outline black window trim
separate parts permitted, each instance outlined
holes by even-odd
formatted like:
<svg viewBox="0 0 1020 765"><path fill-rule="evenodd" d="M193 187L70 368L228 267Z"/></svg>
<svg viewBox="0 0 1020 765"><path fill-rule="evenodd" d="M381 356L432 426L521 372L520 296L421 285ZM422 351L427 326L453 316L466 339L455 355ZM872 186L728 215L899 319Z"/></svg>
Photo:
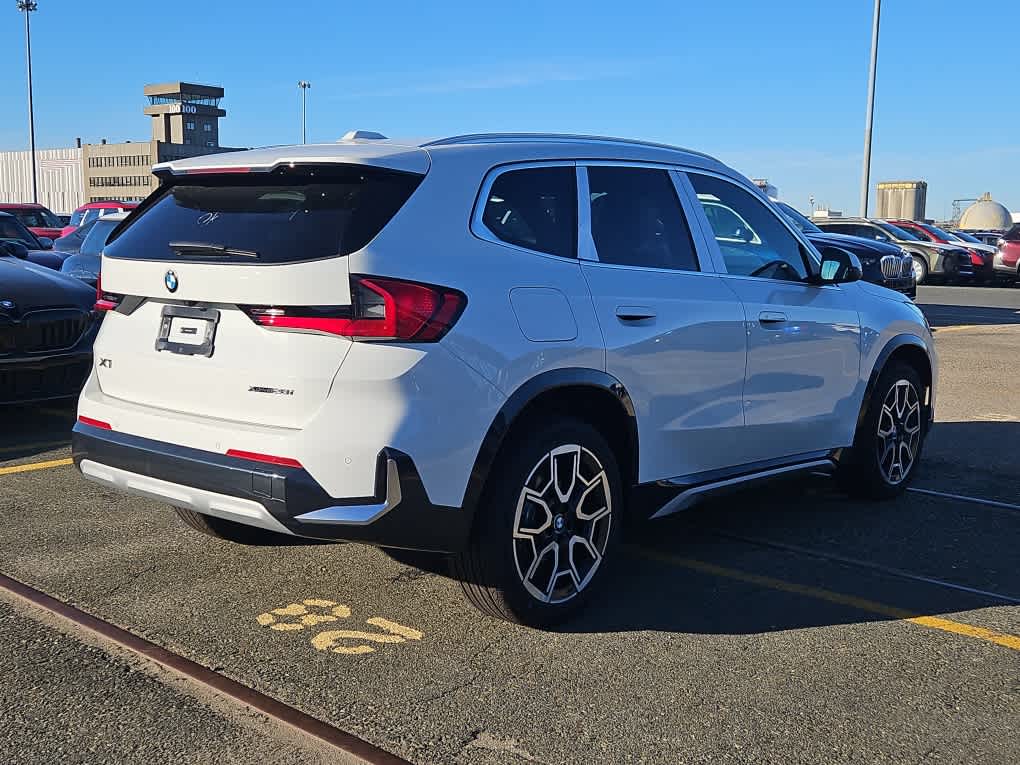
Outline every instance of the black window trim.
<svg viewBox="0 0 1020 765"><path fill-rule="evenodd" d="M484 223L484 212L494 183L503 174L511 171L551 167L576 168L577 162L573 160L551 160L515 162L498 165L490 169L484 177L475 202L469 226L470 232L478 239L529 254L562 261L576 261L579 255L580 245L580 209L577 216L578 229L575 233L574 254L566 257L517 245L500 238Z"/></svg>
<svg viewBox="0 0 1020 765"><path fill-rule="evenodd" d="M715 262L691 211L688 190L683 185L685 181L678 173L682 168L670 164L632 160L580 160L575 163L577 169L578 211L578 259L607 268L659 273L713 275L717 272ZM687 226L698 270L687 270L600 262L591 229L590 189L587 171L588 167L626 167L641 169L663 170L667 173L671 181Z"/></svg>

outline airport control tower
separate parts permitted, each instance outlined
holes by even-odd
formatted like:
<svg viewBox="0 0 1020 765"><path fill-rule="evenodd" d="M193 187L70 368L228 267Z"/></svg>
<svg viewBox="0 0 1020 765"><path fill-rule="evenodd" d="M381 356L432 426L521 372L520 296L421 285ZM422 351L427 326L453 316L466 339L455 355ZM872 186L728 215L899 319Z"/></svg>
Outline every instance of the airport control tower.
<svg viewBox="0 0 1020 765"><path fill-rule="evenodd" d="M164 143L189 145L208 148L219 148L219 119L227 114L218 106L225 93L222 87L179 82L144 86L144 95L149 99L149 105L143 109L144 113L152 118L152 140Z"/></svg>

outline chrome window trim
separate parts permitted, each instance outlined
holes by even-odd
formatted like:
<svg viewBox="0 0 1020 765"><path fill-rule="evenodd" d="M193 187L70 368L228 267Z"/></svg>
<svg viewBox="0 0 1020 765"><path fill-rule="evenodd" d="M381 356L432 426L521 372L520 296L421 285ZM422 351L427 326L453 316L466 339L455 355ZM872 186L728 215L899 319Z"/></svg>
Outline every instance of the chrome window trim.
<svg viewBox="0 0 1020 765"><path fill-rule="evenodd" d="M562 167L567 168L576 167L576 162L572 160L545 160L506 163L490 168L483 179L472 213L469 227L470 233L478 239L532 255L555 259L561 262L578 260L580 246L579 229L575 234L576 238L574 254L566 257L552 253L532 249L508 242L500 238L486 226L483 219L485 207L495 180L504 173L511 171L546 167Z"/></svg>
<svg viewBox="0 0 1020 765"><path fill-rule="evenodd" d="M809 264L808 269L809 275L816 273L820 267L821 259L820 253L806 238L757 187L740 183L725 175L695 167L678 167L677 170L688 176L692 173L714 177L749 193L756 198L778 219L780 223L803 248L808 255ZM709 245L721 275L729 278L750 279L788 285L798 284L815 288L839 288L839 285L818 285L779 279L774 279L737 274L731 274L726 270L725 261L704 211L699 209L698 220L710 240ZM697 195L689 178L687 179L696 200Z"/></svg>
<svg viewBox="0 0 1020 765"><path fill-rule="evenodd" d="M623 269L653 273L716 274L715 262L710 257L708 263L712 266L711 270L705 268L704 250L700 248L701 238L691 221L691 215L685 200L685 192L678 184L676 174L677 166L669 163L651 162L636 160L578 160L576 164L578 197L578 256L580 260L606 268ZM697 270L674 269L601 262L591 231L590 189L587 171L588 167L630 167L640 169L657 169L665 171L671 180L692 241L692 246L698 266Z"/></svg>

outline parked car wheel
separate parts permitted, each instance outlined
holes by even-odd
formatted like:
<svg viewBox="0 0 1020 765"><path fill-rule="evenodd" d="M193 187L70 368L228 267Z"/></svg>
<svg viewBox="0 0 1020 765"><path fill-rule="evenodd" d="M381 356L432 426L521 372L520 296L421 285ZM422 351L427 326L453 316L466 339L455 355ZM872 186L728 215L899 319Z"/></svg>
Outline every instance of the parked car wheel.
<svg viewBox="0 0 1020 765"><path fill-rule="evenodd" d="M924 258L915 254L911 255L913 262L913 271L915 279L915 283L919 285L925 282L928 277L928 264Z"/></svg>
<svg viewBox="0 0 1020 765"><path fill-rule="evenodd" d="M523 434L502 449L479 507L475 528L467 550L453 559L453 571L470 603L487 615L517 623L545 627L564 621L581 609L607 577L607 563L614 558L622 522L622 489L620 473L613 452L599 432L586 423L567 419Z"/></svg>
<svg viewBox="0 0 1020 765"><path fill-rule="evenodd" d="M924 389L917 371L909 365L901 362L893 362L883 370L867 404L865 415L859 423L853 446L841 462L839 477L841 484L852 495L881 499L891 498L903 493L912 478L919 462L927 427L924 398Z"/></svg>

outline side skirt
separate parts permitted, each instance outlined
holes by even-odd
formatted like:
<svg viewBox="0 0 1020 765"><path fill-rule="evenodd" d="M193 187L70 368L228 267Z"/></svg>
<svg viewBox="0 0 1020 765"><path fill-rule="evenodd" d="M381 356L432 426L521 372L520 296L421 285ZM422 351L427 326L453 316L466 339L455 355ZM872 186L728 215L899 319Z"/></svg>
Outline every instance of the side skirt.
<svg viewBox="0 0 1020 765"><path fill-rule="evenodd" d="M677 493L648 518L654 520L688 509L703 498L725 494L779 478L805 473L816 473L831 474L836 470L838 456L838 452L822 452L796 456L719 471L675 478L657 482L659 489L674 489Z"/></svg>

